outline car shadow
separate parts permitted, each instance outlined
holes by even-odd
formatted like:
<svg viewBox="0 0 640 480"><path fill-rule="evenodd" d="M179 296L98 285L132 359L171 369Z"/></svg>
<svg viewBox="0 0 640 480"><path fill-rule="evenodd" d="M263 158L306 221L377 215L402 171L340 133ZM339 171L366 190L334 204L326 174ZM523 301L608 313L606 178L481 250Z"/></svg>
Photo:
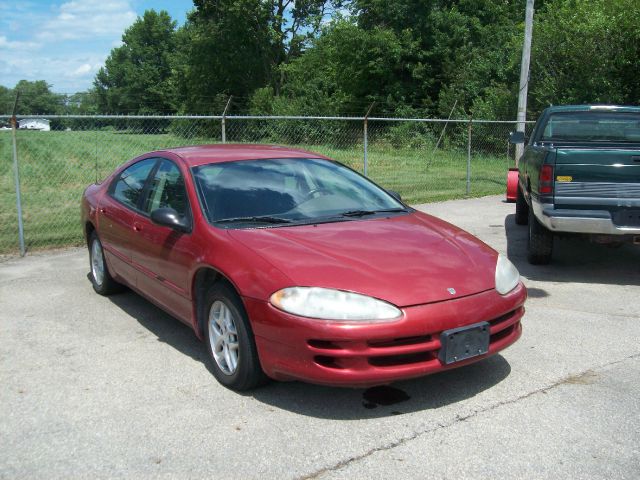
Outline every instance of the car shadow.
<svg viewBox="0 0 640 480"><path fill-rule="evenodd" d="M298 414L318 418L336 420L354 420L372 418L379 418L441 408L471 398L503 381L511 373L511 367L504 357L498 354L477 363L456 369L427 376L412 380L394 383L388 386L374 387L367 389L328 387L297 382L284 383L274 382L249 394L259 401L277 408Z"/></svg>
<svg viewBox="0 0 640 480"><path fill-rule="evenodd" d="M397 382L389 386L369 388L344 388L320 386L298 382L271 382L264 386L238 395L254 398L258 401L276 408L307 416L328 419L349 420L384 417L444 407L472 397L498 384L510 374L510 364L499 354L472 365L408 381ZM191 358L203 363L210 372L211 368L204 345L199 341L190 327L182 323L134 292L126 292L108 297L112 303L134 319L161 342L171 346ZM212 374L210 382L217 383Z"/></svg>
<svg viewBox="0 0 640 480"><path fill-rule="evenodd" d="M157 338L158 341L169 345L195 360L206 363L207 355L203 346L190 326L184 324L130 289L122 293L107 297L111 302L135 320Z"/></svg>
<svg viewBox="0 0 640 480"><path fill-rule="evenodd" d="M616 248L591 242L587 237L573 236L555 237L551 263L547 265L531 265L527 260L527 249L528 227L515 224L515 214L510 214L505 217L504 225L507 239L507 255L524 277L531 280L540 281L586 283L620 285L640 285L640 247L632 244L625 244ZM529 297L546 296L543 291L535 289L529 289Z"/></svg>

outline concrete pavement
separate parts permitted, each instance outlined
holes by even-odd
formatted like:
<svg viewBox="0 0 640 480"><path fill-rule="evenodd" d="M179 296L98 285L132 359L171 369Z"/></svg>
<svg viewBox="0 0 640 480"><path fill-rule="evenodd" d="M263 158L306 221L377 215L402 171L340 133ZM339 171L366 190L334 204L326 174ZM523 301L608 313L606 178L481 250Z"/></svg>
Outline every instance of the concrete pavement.
<svg viewBox="0 0 640 480"><path fill-rule="evenodd" d="M88 255L84 248L34 254L0 263L0 478L267 478L290 479L313 478L637 478L640 471L640 341L640 249L627 246L615 250L577 240L558 241L553 264L539 268L526 264L526 228L513 224L513 207L498 196L425 205L420 207L471 232L513 259L530 290L522 339L503 353L473 366L394 385L386 402L359 390L327 388L299 383L274 383L244 396L219 386L207 368L205 349L188 328L131 292L104 299L93 292L88 278Z"/></svg>

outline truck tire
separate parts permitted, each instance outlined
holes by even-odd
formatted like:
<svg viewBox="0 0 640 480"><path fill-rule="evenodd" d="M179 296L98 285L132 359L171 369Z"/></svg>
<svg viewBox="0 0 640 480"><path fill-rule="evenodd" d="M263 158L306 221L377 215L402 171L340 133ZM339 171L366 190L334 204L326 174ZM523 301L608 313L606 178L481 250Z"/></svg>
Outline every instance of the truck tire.
<svg viewBox="0 0 640 480"><path fill-rule="evenodd" d="M528 240L528 260L530 264L537 265L541 265L548 264L551 260L553 245L553 233L538 222L533 213L533 209L529 209L528 216L529 231Z"/></svg>
<svg viewBox="0 0 640 480"><path fill-rule="evenodd" d="M515 215L515 223L518 225L526 225L528 222L529 207L519 186L517 192L516 198Z"/></svg>

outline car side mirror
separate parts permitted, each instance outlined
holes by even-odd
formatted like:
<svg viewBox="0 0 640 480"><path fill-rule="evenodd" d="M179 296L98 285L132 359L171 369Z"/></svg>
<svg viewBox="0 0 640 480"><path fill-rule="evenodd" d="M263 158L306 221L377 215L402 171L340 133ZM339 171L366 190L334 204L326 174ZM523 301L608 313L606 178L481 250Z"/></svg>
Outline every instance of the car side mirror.
<svg viewBox="0 0 640 480"><path fill-rule="evenodd" d="M397 200L401 202L402 202L402 199L401 194L395 191L391 190L387 190L387 194L388 193Z"/></svg>
<svg viewBox="0 0 640 480"><path fill-rule="evenodd" d="M152 211L150 215L151 221L156 224L163 226L165 226L180 232L187 233L191 231L190 223L186 218L179 215L177 211L171 208L159 208Z"/></svg>
<svg viewBox="0 0 640 480"><path fill-rule="evenodd" d="M521 144L525 143L525 133L521 131L515 131L510 133L509 139L509 143L514 144Z"/></svg>

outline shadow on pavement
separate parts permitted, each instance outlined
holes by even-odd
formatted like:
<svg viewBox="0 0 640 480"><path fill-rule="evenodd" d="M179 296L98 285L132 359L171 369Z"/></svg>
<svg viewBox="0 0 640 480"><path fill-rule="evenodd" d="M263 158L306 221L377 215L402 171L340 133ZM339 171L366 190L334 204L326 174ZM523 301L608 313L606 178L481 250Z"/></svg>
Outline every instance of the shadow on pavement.
<svg viewBox="0 0 640 480"><path fill-rule="evenodd" d="M298 382L272 382L261 388L240 395L254 398L260 402L302 415L328 419L349 420L384 417L443 407L472 397L504 380L511 372L510 364L499 354L472 365L413 380L395 383L391 387L375 390L325 387ZM134 292L127 292L109 297L112 303L124 311L155 336L159 342L166 343L186 355L202 363L210 370L210 363L203 344L196 337L191 328L177 320ZM391 401L371 400L372 393L379 397L387 396ZM217 383L212 374L210 382Z"/></svg>
<svg viewBox="0 0 640 480"><path fill-rule="evenodd" d="M206 362L207 355L203 345L197 338L192 329L131 290L114 295L108 297L111 302L137 321L142 326L157 337L158 341L170 345L179 351L197 361Z"/></svg>
<svg viewBox="0 0 640 480"><path fill-rule="evenodd" d="M515 225L515 214L505 216L505 228L507 239L507 255L523 276L531 280L541 281L585 283L619 285L640 285L640 247L628 244L615 248L590 242L587 237L572 236L555 238L552 260L549 265L530 265L527 260L527 248L528 226ZM547 296L546 291L539 289L529 289L529 296L533 298Z"/></svg>
<svg viewBox="0 0 640 480"><path fill-rule="evenodd" d="M398 382L387 388L393 394L403 399L397 403L380 404L373 408L368 396L372 389L358 389L336 388L307 384L301 382L281 383L274 382L263 388L249 393L256 399L277 408L312 417L337 420L354 420L370 418L378 418L440 408L468 399L498 384L510 374L511 369L509 363L499 354L475 364L409 381Z"/></svg>

